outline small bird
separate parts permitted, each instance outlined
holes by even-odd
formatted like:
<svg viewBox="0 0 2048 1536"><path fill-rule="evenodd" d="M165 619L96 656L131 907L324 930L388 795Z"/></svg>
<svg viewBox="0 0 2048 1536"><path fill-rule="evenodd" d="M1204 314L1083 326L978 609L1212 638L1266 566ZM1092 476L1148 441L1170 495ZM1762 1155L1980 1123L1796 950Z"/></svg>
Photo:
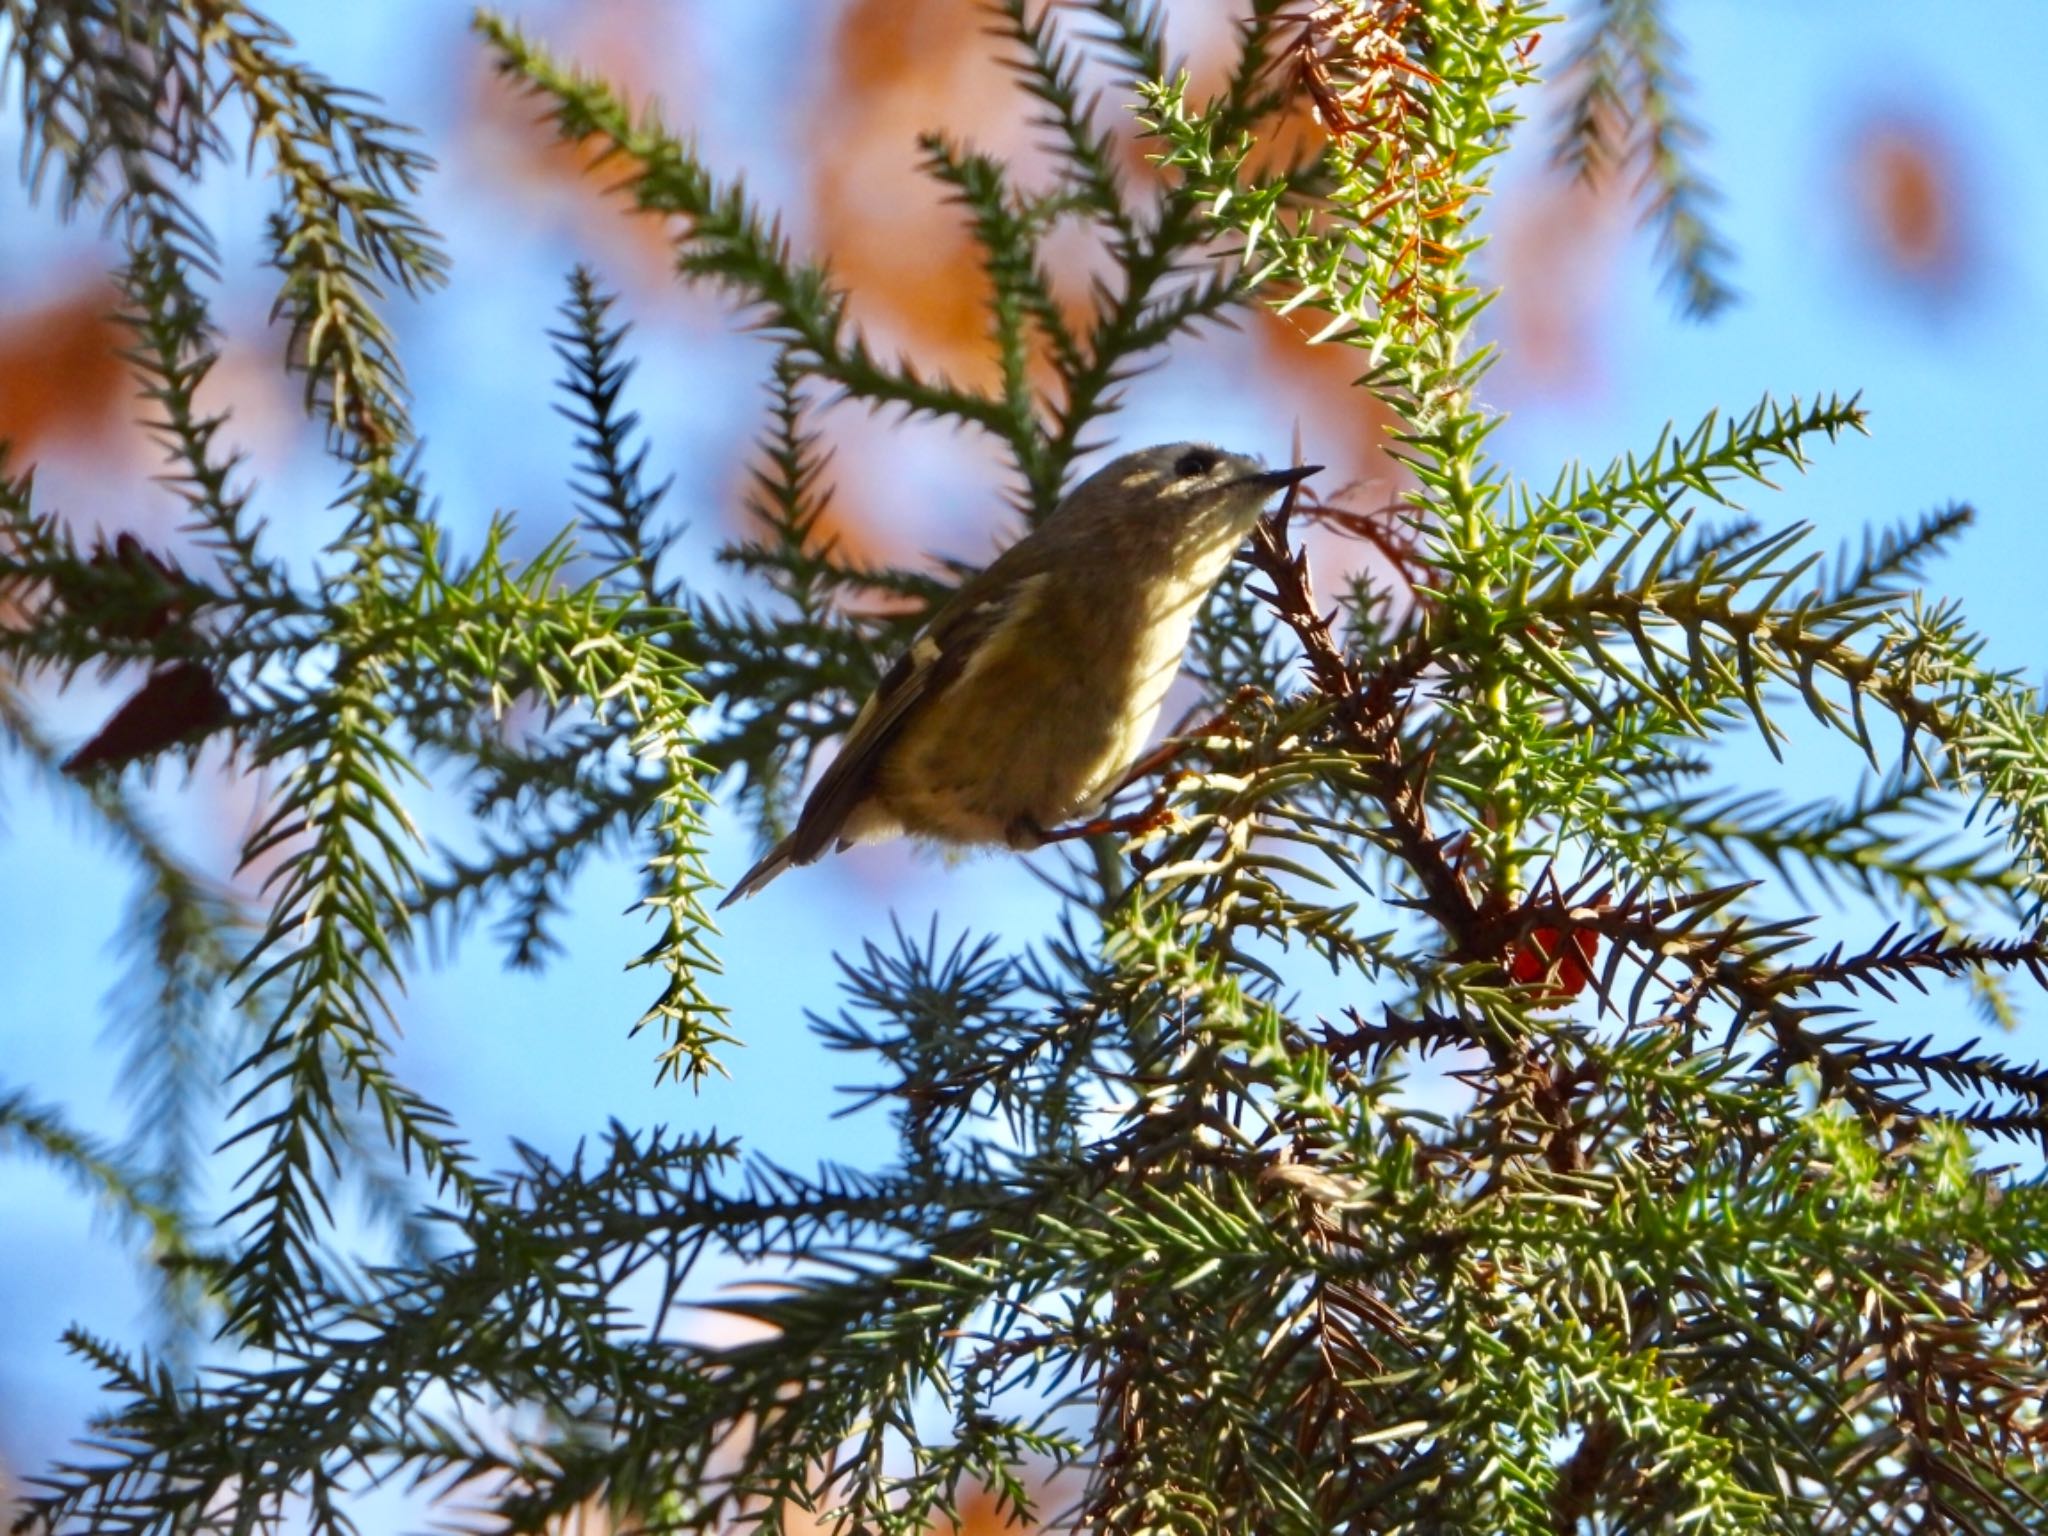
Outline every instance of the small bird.
<svg viewBox="0 0 2048 1536"><path fill-rule="evenodd" d="M839 752L806 800L796 827L737 882L719 906L750 896L791 865L808 865L828 851L907 834L953 844L999 844L1023 851L1040 845L1055 828L1098 810L1144 745L1179 665L1198 609L1274 493L1318 471L1319 465L1267 471L1257 460L1201 444L1175 442L1121 455L1074 488L1039 527L1012 545L940 606L858 713Z"/></svg>

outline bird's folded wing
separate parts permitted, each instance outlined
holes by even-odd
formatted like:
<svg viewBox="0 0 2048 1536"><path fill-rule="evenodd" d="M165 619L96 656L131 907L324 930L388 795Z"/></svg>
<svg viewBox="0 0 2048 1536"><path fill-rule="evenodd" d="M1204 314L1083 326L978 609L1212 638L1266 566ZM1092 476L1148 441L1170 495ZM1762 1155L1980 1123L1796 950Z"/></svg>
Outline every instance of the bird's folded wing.
<svg viewBox="0 0 2048 1536"><path fill-rule="evenodd" d="M806 864L822 855L839 835L850 814L870 795L882 760L921 704L943 692L967 667L981 645L1002 625L1014 606L1035 584L1028 581L1000 596L990 594L985 572L962 587L940 610L884 677L857 716L843 744L806 801L788 849L791 863Z"/></svg>

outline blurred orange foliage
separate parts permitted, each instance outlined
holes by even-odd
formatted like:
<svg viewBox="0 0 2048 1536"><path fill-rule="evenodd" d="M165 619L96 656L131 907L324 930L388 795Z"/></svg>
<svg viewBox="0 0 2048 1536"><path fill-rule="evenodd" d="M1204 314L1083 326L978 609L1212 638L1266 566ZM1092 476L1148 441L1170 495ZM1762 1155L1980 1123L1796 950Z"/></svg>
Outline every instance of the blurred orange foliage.
<svg viewBox="0 0 2048 1536"><path fill-rule="evenodd" d="M977 1490L959 1500L959 1521L930 1527L935 1536L1028 1536L1045 1528L1037 1525L1022 1525L1007 1517L992 1493ZM567 1514L548 1521L547 1536L611 1536L644 1529L639 1517L620 1518L601 1496L593 1497ZM779 1510L780 1528L791 1536L852 1536L853 1527L794 1509ZM1034 1489L1034 1498L1046 1490Z"/></svg>
<svg viewBox="0 0 2048 1536"><path fill-rule="evenodd" d="M38 445L59 437L92 438L121 425L128 413L131 386L118 350L127 340L112 317L121 297L103 278L93 278L42 306L0 319L0 439L12 443L18 463L29 459Z"/></svg>
<svg viewBox="0 0 2048 1536"><path fill-rule="evenodd" d="M1597 185L1546 175L1523 182L1506 198L1499 219L1490 280L1504 286L1495 318L1510 392L1522 400L1582 396L1598 386L1602 327L1617 263L1625 248L1632 219L1627 188L1620 176L1606 175Z"/></svg>
<svg viewBox="0 0 2048 1536"><path fill-rule="evenodd" d="M1030 120L1036 107L1018 88L980 9L951 0L850 0L840 19L832 51L834 75L815 113L811 183L820 243L853 295L855 311L884 324L911 350L972 387L990 387L998 377L988 340L988 286L964 218L920 168L917 135L936 129L1005 160L1026 186L1041 181L1050 161ZM1208 4L1175 8L1173 47L1186 50L1194 97L1222 89L1244 4ZM1096 122L1113 134L1135 199L1157 176L1109 71L1084 72L1084 86L1105 89ZM1262 134L1255 169L1276 167L1313 153L1323 136L1305 97L1280 125ZM1094 253L1081 243L1052 239L1046 247L1047 264L1070 321L1081 323Z"/></svg>
<svg viewBox="0 0 2048 1536"><path fill-rule="evenodd" d="M988 388L997 381L996 361L986 339L988 285L962 213L919 168L918 134L937 128L998 155L1030 161L1013 84L989 43L986 13L956 0L851 0L839 19L832 49L833 73L813 115L808 165L818 239L852 298L855 315L883 324L923 361L976 388Z"/></svg>
<svg viewBox="0 0 2048 1536"><path fill-rule="evenodd" d="M930 1527L934 1536L1029 1536L1046 1528L1036 1524L1019 1524L1004 1513L993 1494L978 1490L959 1499L959 1521ZM799 1523L804 1517L790 1516L785 1528L793 1533L798 1531L813 1532L818 1536L852 1536L852 1528L844 1524L830 1525L813 1517L806 1523ZM1040 1491L1034 1489L1034 1498Z"/></svg>
<svg viewBox="0 0 2048 1536"><path fill-rule="evenodd" d="M1890 276L1909 284L1930 289L1949 289L1967 277L1971 254L1960 156L1939 130L1924 122L1880 116L1857 133L1849 176L1861 246Z"/></svg>
<svg viewBox="0 0 2048 1536"><path fill-rule="evenodd" d="M470 149L491 161L490 182L526 188L521 210L548 209L553 198L562 198L555 215L575 222L578 232L605 241L633 265L635 282L650 288L665 287L674 273L675 255L668 224L655 218L620 218L621 201L610 198L600 216L591 218L584 200L592 187L610 190L615 177L583 151L536 124L537 103L480 65L471 75L472 103L461 119L468 127ZM612 0L603 6L564 7L553 28L553 45L640 102L665 94L687 98L694 82L677 76L700 52L689 35L693 22L688 8L663 5L656 0Z"/></svg>
<svg viewBox="0 0 2048 1536"><path fill-rule="evenodd" d="M982 1490L960 1500L958 1523L952 1527L952 1536L1011 1536L1026 1530L1039 1530L1038 1526L1024 1527L1007 1518L992 1494Z"/></svg>

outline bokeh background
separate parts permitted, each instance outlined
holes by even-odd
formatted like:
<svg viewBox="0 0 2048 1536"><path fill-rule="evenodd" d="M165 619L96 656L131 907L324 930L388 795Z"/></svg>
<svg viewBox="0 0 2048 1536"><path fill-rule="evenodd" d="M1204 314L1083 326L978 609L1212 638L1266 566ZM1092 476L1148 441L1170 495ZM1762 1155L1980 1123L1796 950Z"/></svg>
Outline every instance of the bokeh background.
<svg viewBox="0 0 2048 1536"><path fill-rule="evenodd" d="M1554 95L1537 94L1488 216L1487 271L1506 291L1487 322L1504 355L1485 389L1510 420L1494 441L1509 468L1545 484L1566 462L1649 448L1665 423L1811 391L1863 391L1873 435L1827 449L1807 476L1749 503L1766 521L1812 520L1828 545L1958 499L1978 509L1977 530L1929 585L1962 598L1999 664L2035 672L2048 631L2040 444L2048 424L2048 158L2039 153L2048 14L2035 0L1981 0L1944 11L1852 1L1671 0L1741 302L1705 326L1680 317L1625 181L1588 191L1548 164ZM427 482L460 537L509 508L535 548L568 519L569 425L555 413L548 331L571 263L590 263L635 325L636 394L696 582L730 582L709 556L738 531L768 354L716 296L678 286L657 224L633 220L490 72L460 5L441 0L274 0L306 59L418 127L440 166L423 199L454 260L449 289L393 311L426 445ZM631 869L611 862L583 882L563 957L543 975L510 973L487 933L473 934L411 987L400 1063L496 1164L515 1138L560 1154L608 1124L718 1126L784 1162L877 1161L889 1148L881 1118L838 1115L865 1068L813 1045L804 1014L834 1006L832 954L886 928L1039 926L1045 894L1012 860L940 861L886 846L793 875L727 916L724 987L747 1045L702 1093L654 1083L650 1041L627 1036L648 982L621 969L641 943ZM545 41L646 96L785 220L798 245L828 253L872 336L973 383L990 374L965 226L917 170L916 133L934 126L1030 162L1034 136L968 0L515 0L510 12ZM38 469L38 501L91 528L176 548L178 506L147 480L158 467L116 350L107 248L90 216L67 225L10 177L0 181L0 435ZM107 1026L128 877L70 793L0 760L0 1089L20 1086L113 1137L129 1125ZM69 1321L118 1338L149 1338L146 1282L101 1215L33 1163L0 1160L0 1492L62 1451L93 1408L93 1384L56 1341ZM1129 389L1120 443L1203 437L1283 460L1293 434L1367 505L1392 494L1377 411L1347 384L1354 360L1263 316L1181 347ZM223 240L225 357L214 381L281 547L309 558L335 530L334 474L281 375L258 239L270 189L223 173L197 199ZM999 464L983 442L845 411L830 414L838 536L877 555L984 558L1014 531ZM195 858L226 875L265 789L212 756L154 792L162 823ZM1227 0L1166 0L1170 39L1200 67L1229 46ZM42 702L60 739L82 741L135 681L88 679ZM1825 754L1761 776L1792 797L1840 789L1840 758ZM731 879L753 855L747 828L715 816L713 868ZM8 96L0 160L17 163L20 131ZM1090 253L1077 240L1062 270L1085 283Z"/></svg>

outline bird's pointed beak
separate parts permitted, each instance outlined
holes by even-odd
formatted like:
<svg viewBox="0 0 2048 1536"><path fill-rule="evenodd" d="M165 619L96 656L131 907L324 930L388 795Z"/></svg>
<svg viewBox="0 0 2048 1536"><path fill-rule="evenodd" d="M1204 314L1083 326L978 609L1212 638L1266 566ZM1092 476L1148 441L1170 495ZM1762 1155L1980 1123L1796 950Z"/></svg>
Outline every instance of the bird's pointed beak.
<svg viewBox="0 0 2048 1536"><path fill-rule="evenodd" d="M1270 491L1291 486L1319 472L1325 466L1319 465L1298 465L1283 469L1263 471L1246 476L1240 483L1256 484Z"/></svg>

